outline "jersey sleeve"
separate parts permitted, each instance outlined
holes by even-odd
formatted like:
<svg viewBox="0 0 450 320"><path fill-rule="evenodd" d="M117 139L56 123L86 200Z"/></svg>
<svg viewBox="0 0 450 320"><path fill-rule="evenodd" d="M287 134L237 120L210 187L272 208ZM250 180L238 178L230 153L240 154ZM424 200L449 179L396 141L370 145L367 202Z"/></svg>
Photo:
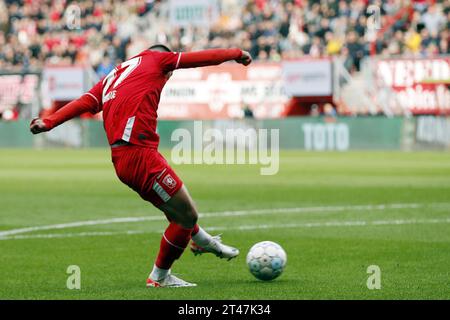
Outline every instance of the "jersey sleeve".
<svg viewBox="0 0 450 320"><path fill-rule="evenodd" d="M93 114L97 113L101 111L102 111L103 106L102 101L102 96L103 84L102 86L103 81L100 81L95 85L86 93L83 95L90 96L94 101L95 99L95 104L96 106L90 110L88 111Z"/></svg>
<svg viewBox="0 0 450 320"><path fill-rule="evenodd" d="M102 95L102 82L100 81L88 92L84 94L79 98L70 102L64 106L54 113L42 119L48 129L51 129L57 126L86 112L89 112L93 114L100 112L102 109L101 97Z"/></svg>
<svg viewBox="0 0 450 320"><path fill-rule="evenodd" d="M161 66L163 73L166 73L174 70L178 68L179 63L181 54L177 52L160 52L154 51L153 53L156 60L156 61L160 67Z"/></svg>
<svg viewBox="0 0 450 320"><path fill-rule="evenodd" d="M229 61L235 60L241 58L243 53L241 49L235 48L230 49L211 49L193 52L189 52L180 54L180 58L177 65L177 68L191 68L209 66L218 65L224 62Z"/></svg>

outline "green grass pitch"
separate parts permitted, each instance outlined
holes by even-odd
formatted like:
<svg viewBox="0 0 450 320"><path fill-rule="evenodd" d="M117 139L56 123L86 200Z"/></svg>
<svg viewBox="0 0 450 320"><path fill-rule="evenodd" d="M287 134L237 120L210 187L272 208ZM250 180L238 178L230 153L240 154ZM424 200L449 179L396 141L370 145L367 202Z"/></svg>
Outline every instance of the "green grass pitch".
<svg viewBox="0 0 450 320"><path fill-rule="evenodd" d="M0 236L0 299L432 299L450 299L450 153L351 152L347 153L314 153L287 151L281 153L279 174L272 176L261 176L257 165L208 166L204 165L174 166L196 201L200 212L209 213L198 221L214 233L223 233L224 241L241 249L241 255L235 260L227 262L210 255L195 257L187 250L172 271L187 280L198 283L197 288L161 289L145 289L145 281L158 249L160 234L166 224L161 213L119 182L112 168L109 150L4 150L0 151ZM259 282L246 270L245 257L250 246L261 240L270 240L280 243L287 250L288 260L287 267L281 277L271 282ZM81 269L81 290L66 289L68 265L78 265ZM366 285L369 265L378 265L381 270L381 290L369 290ZM6 231L39 226L43 228L25 230L4 236ZM94 221L98 223L68 225L79 221ZM146 219L111 219L132 217L151 217ZM59 228L46 226L60 224Z"/></svg>

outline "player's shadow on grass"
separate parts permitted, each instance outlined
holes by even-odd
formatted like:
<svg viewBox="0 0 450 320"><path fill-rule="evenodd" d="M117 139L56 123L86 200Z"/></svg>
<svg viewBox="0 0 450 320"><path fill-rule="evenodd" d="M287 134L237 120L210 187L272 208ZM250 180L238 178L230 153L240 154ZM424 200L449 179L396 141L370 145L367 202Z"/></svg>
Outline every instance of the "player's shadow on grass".
<svg viewBox="0 0 450 320"><path fill-rule="evenodd" d="M294 281L290 279L277 279L269 281L265 281L254 279L250 279L246 280L240 281L245 284L259 284L264 285L283 284L295 285L295 282L299 282L300 284L300 281Z"/></svg>
<svg viewBox="0 0 450 320"><path fill-rule="evenodd" d="M301 286L300 285L302 280L285 279L281 278L270 281L264 281L256 279L250 279L252 278L248 279L236 279L236 281L224 280L203 280L201 281L202 285L221 285L223 284L228 285L235 284L236 286L241 285L256 285L267 286L272 285L272 286L276 285L276 286L280 285L284 286L287 285L295 287L297 285Z"/></svg>

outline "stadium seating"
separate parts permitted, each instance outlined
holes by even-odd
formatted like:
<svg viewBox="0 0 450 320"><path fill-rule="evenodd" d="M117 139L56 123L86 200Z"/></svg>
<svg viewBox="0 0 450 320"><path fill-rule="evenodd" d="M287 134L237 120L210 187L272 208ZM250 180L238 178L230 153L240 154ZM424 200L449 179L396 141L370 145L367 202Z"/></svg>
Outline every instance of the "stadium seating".
<svg viewBox="0 0 450 320"><path fill-rule="evenodd" d="M126 1L112 5L112 1L83 1L79 3L80 15L79 25L69 26L65 14L70 3L47 1L21 1L1 0L0 5L0 69L30 68L41 67L44 63L69 64L92 64L101 76L115 64L153 42L167 42L175 50L188 50L209 47L222 47L239 46L249 50L256 59L277 61L283 58L307 55L317 56L332 55L345 55L348 70L358 70L360 59L370 53L369 43L365 37L366 11L369 1L310 1L252 0L248 1L226 0L220 1L221 14L217 24L208 29L172 27L167 21L168 1ZM423 1L414 1L414 11L411 17L398 20L387 34L376 41L376 54L397 54L428 55L449 53L450 2L438 1L432 6L423 5ZM382 19L387 19L405 5L406 1L373 1L381 4Z"/></svg>
<svg viewBox="0 0 450 320"><path fill-rule="evenodd" d="M357 79L363 58L372 55L387 57L400 55L408 57L428 57L450 53L450 1L401 0L381 1L359 0L355 1L339 0L316 1L312 0L218 0L218 18L208 29L193 25L183 27L171 24L169 0L87 1L82 2L38 0L0 0L0 73L11 72L24 72L29 73L50 65L79 65L92 67L100 78L109 73L115 65L155 43L166 43L175 51L185 51L219 47L240 47L250 52L255 59L260 61L277 62L288 59L309 56L316 58L323 57L337 57L342 63L343 68ZM368 15L367 10L369 5L377 5L380 9L382 30L372 34L368 30ZM365 114L364 108L341 111L338 105L338 112L342 114L355 113ZM7 90L4 99L14 100L16 96ZM2 83L16 80L2 79ZM354 91L353 85L347 91ZM357 105L362 106L359 98Z"/></svg>

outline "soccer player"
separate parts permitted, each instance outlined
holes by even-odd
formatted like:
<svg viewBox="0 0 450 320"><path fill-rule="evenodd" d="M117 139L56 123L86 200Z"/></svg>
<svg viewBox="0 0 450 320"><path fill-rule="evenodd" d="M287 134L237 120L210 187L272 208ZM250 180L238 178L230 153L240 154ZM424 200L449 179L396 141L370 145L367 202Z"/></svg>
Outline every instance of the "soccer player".
<svg viewBox="0 0 450 320"><path fill-rule="evenodd" d="M212 253L221 258L232 259L240 253L238 249L223 244L219 236L211 236L197 224L198 215L196 207L184 184L158 151L159 137L156 132L157 120L157 112L161 91L175 69L218 65L227 61L235 61L245 66L249 65L252 61L250 54L239 49L213 49L187 53L173 52L164 45L155 45L119 65L89 91L76 100L69 103L48 117L32 119L29 130L34 134L48 131L65 122L86 112L94 114L103 111L104 128L111 148L112 160L118 178L136 192L144 199L163 211L169 221L169 225L162 236L159 252L153 268L147 280L147 287L175 287L196 286L171 274L170 270L175 260L179 258L191 240L191 249L195 254Z"/></svg>

